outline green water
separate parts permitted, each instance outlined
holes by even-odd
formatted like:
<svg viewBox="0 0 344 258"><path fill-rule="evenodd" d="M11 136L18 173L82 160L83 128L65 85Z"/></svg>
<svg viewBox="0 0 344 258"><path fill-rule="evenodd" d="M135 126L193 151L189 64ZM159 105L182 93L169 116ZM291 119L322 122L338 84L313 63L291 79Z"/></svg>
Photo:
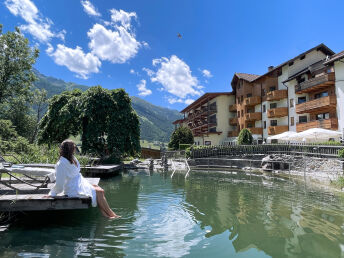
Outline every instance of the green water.
<svg viewBox="0 0 344 258"><path fill-rule="evenodd" d="M136 257L140 256L151 257L327 257L344 257L344 199L332 193L312 188L305 183L253 175L234 174L230 175L197 173L193 172L187 180L180 174L175 174L171 181L170 174L149 173L141 172L125 173L121 176L101 181L101 185L105 190L110 206L123 218L116 220L108 220L102 217L96 208L82 211L28 214L9 226L7 230L0 232L0 257L119 257L123 256Z"/></svg>

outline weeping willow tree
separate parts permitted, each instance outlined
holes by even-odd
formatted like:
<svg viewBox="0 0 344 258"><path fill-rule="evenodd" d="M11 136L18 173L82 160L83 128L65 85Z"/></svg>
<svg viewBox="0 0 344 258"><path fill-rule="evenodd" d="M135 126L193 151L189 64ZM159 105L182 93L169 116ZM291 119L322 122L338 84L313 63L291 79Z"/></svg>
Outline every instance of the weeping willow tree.
<svg viewBox="0 0 344 258"><path fill-rule="evenodd" d="M96 86L89 89L83 93L79 90L65 92L52 98L47 112L40 124L39 143L59 143L70 136L76 136L81 134L82 146L82 153L89 154L105 157L112 162L117 161L124 155L133 155L140 151L140 132L138 116L134 111L131 105L131 101L128 95L123 89L109 90Z"/></svg>

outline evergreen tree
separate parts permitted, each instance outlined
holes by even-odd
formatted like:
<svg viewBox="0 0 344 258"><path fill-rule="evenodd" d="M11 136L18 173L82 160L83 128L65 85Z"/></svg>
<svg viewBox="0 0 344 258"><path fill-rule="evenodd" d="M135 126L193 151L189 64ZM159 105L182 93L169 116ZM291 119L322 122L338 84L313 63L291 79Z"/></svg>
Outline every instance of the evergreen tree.
<svg viewBox="0 0 344 258"><path fill-rule="evenodd" d="M238 144L241 145L251 145L253 141L253 138L251 132L246 128L245 128L241 130L238 137Z"/></svg>
<svg viewBox="0 0 344 258"><path fill-rule="evenodd" d="M178 150L180 144L193 144L194 142L194 138L191 131L188 127L182 126L178 128L172 133L170 141L168 145L168 147L174 150Z"/></svg>

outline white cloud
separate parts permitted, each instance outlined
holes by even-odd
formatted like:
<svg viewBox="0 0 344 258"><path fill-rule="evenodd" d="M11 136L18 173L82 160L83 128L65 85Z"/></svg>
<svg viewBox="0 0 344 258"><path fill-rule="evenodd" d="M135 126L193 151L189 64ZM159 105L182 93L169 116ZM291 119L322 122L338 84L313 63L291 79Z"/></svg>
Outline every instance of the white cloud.
<svg viewBox="0 0 344 258"><path fill-rule="evenodd" d="M145 67L141 69L145 72L146 72L149 77L153 76L155 74L154 71L148 68L145 68Z"/></svg>
<svg viewBox="0 0 344 258"><path fill-rule="evenodd" d="M142 79L144 80L141 80L139 84L138 83L137 87L139 91L139 95L144 97L145 96L151 95L152 93L152 91L151 90L146 88L146 80Z"/></svg>
<svg viewBox="0 0 344 258"><path fill-rule="evenodd" d="M204 69L203 71L202 69L202 73L204 77L209 78L213 77L213 76L209 70Z"/></svg>
<svg viewBox="0 0 344 258"><path fill-rule="evenodd" d="M143 41L141 42L142 44L145 48L149 48L149 44L147 42Z"/></svg>
<svg viewBox="0 0 344 258"><path fill-rule="evenodd" d="M131 28L131 19L134 18L135 18L136 20L137 16L135 12L126 12L122 10L111 9L110 11L111 13L111 19L113 23L117 26L116 24L118 23L127 30Z"/></svg>
<svg viewBox="0 0 344 258"><path fill-rule="evenodd" d="M93 16L98 16L98 17L102 15L99 13L91 2L87 0L81 0L81 3L84 9L84 10L88 15Z"/></svg>
<svg viewBox="0 0 344 258"><path fill-rule="evenodd" d="M135 70L134 69L130 69L130 72L131 74L135 74Z"/></svg>
<svg viewBox="0 0 344 258"><path fill-rule="evenodd" d="M167 99L170 104L181 103L183 103L189 105L195 101L192 99L184 99L172 97L168 97Z"/></svg>
<svg viewBox="0 0 344 258"><path fill-rule="evenodd" d="M84 53L81 47L77 46L75 49L69 48L63 45L59 44L54 52L51 46L48 47L47 52L54 60L56 64L67 67L71 71L76 73L80 78L87 79L90 73L98 73L101 63L99 59L91 53Z"/></svg>
<svg viewBox="0 0 344 258"><path fill-rule="evenodd" d="M153 59L153 65L156 66L161 65L157 71L150 75L152 82L156 82L161 84L167 92L179 98L184 99L189 95L194 96L198 96L204 93L201 89L202 86L198 85L198 81L196 77L192 76L190 68L187 64L176 56L172 55L169 59L165 57L158 59Z"/></svg>
<svg viewBox="0 0 344 258"><path fill-rule="evenodd" d="M29 0L6 0L5 4L8 9L13 15L18 16L25 20L28 23L20 26L22 31L30 33L32 36L41 42L47 43L54 37L64 40L64 36L66 32L64 30L56 33L51 30L51 26L53 23L50 19L44 18L40 15L39 11L33 2Z"/></svg>
<svg viewBox="0 0 344 258"><path fill-rule="evenodd" d="M87 33L90 40L89 46L93 54L97 56L102 60L107 60L113 63L124 63L136 55L141 44L136 40L135 35L123 27L121 26L117 26L114 31L106 28L100 24L96 24Z"/></svg>

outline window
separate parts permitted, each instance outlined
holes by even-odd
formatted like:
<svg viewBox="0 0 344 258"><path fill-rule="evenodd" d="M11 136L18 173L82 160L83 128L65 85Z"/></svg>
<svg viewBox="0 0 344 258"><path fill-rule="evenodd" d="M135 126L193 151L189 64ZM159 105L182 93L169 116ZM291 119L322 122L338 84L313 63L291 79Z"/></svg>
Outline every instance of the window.
<svg viewBox="0 0 344 258"><path fill-rule="evenodd" d="M217 123L216 114L209 117L209 123L212 124L216 124Z"/></svg>
<svg viewBox="0 0 344 258"><path fill-rule="evenodd" d="M275 91L276 89L276 87L274 86L272 86L268 89L271 91Z"/></svg>
<svg viewBox="0 0 344 258"><path fill-rule="evenodd" d="M305 103L306 101L306 97L305 96L303 97L299 97L298 100L298 104Z"/></svg>
<svg viewBox="0 0 344 258"><path fill-rule="evenodd" d="M299 116L299 123L306 123L307 121L307 116Z"/></svg>
<svg viewBox="0 0 344 258"><path fill-rule="evenodd" d="M209 132L216 132L216 127L213 127L209 129Z"/></svg>
<svg viewBox="0 0 344 258"><path fill-rule="evenodd" d="M214 102L210 104L209 107L210 110L215 111L217 110L217 107L216 102Z"/></svg>
<svg viewBox="0 0 344 258"><path fill-rule="evenodd" d="M254 108L248 108L247 111L247 113L254 113Z"/></svg>
<svg viewBox="0 0 344 258"><path fill-rule="evenodd" d="M253 126L254 128L253 123L248 123L247 126L247 128L253 128Z"/></svg>
<svg viewBox="0 0 344 258"><path fill-rule="evenodd" d="M211 145L211 141L205 141L205 145Z"/></svg>
<svg viewBox="0 0 344 258"><path fill-rule="evenodd" d="M249 93L247 94L247 98L252 97L252 95L253 94Z"/></svg>
<svg viewBox="0 0 344 258"><path fill-rule="evenodd" d="M264 129L266 129L266 121L264 121Z"/></svg>
<svg viewBox="0 0 344 258"><path fill-rule="evenodd" d="M327 91L325 92L318 93L314 95L314 99L317 99L328 96L328 92Z"/></svg>
<svg viewBox="0 0 344 258"><path fill-rule="evenodd" d="M266 105L263 105L263 111L265 114L266 110Z"/></svg>
<svg viewBox="0 0 344 258"><path fill-rule="evenodd" d="M291 126L294 126L294 117L291 117L291 121L290 122Z"/></svg>
<svg viewBox="0 0 344 258"><path fill-rule="evenodd" d="M237 111L237 117L240 118L240 111Z"/></svg>
<svg viewBox="0 0 344 258"><path fill-rule="evenodd" d="M245 115L244 114L242 109L241 112L241 116Z"/></svg>
<svg viewBox="0 0 344 258"><path fill-rule="evenodd" d="M277 120L270 120L270 126L277 126Z"/></svg>
<svg viewBox="0 0 344 258"><path fill-rule="evenodd" d="M301 77L297 78L298 85L299 84L305 81L305 78L304 77Z"/></svg>
<svg viewBox="0 0 344 258"><path fill-rule="evenodd" d="M271 103L270 105L270 109L278 108L277 107L277 103Z"/></svg>
<svg viewBox="0 0 344 258"><path fill-rule="evenodd" d="M323 113L321 114L317 114L316 116L316 120L330 119L329 118L329 113Z"/></svg>
<svg viewBox="0 0 344 258"><path fill-rule="evenodd" d="M290 108L293 108L294 106L294 99L290 99Z"/></svg>

